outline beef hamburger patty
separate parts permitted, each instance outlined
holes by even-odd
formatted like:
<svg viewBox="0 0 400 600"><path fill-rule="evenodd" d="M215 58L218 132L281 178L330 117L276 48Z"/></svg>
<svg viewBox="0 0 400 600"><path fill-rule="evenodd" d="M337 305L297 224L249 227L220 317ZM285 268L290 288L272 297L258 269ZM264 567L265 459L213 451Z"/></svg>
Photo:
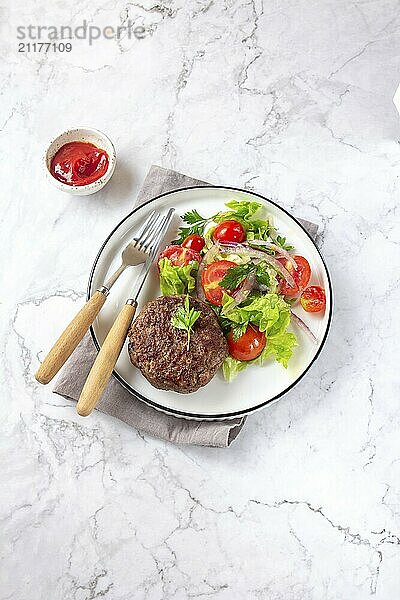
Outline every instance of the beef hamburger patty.
<svg viewBox="0 0 400 600"><path fill-rule="evenodd" d="M132 364L140 369L142 373L155 388L185 393L194 392L209 382L228 354L227 343L212 309L205 303L195 298L190 298L190 306L201 313L194 325L190 340L189 350L187 350L187 332L176 328L172 325L171 320L178 307L183 306L185 295L160 297L147 303L131 326L128 334L129 338L128 351Z"/></svg>

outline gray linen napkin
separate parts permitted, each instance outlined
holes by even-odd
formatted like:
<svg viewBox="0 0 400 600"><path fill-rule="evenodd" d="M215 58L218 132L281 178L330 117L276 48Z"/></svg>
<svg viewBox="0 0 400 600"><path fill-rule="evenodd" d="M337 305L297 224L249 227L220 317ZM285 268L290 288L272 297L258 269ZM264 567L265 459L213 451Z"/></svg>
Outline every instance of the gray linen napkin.
<svg viewBox="0 0 400 600"><path fill-rule="evenodd" d="M97 410L117 418L143 433L178 444L188 444L212 447L228 447L240 432L247 417L218 421L196 421L179 418L160 412L145 404L125 389L115 378L111 378L107 385L97 406ZM97 352L89 332L77 348L60 374L53 391L67 399L77 401L91 367L96 357ZM184 187L210 185L177 172L153 165L148 174L139 193L135 204L139 205L157 195ZM319 227L315 224L299 219L312 237L316 236Z"/></svg>

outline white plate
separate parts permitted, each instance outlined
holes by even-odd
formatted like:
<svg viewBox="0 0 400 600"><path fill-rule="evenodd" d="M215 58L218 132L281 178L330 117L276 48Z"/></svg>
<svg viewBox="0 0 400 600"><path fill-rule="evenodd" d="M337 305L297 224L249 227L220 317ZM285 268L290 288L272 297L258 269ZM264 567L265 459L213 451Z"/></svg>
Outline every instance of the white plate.
<svg viewBox="0 0 400 600"><path fill-rule="evenodd" d="M296 254L305 256L310 264L312 272L311 284L321 285L326 291L326 310L323 315L307 313L300 306L296 306L296 312L312 330L319 341L318 346L314 345L304 333L297 328L293 329L298 337L299 345L295 350L287 369L272 359L263 366L251 366L241 373L230 383L225 382L219 371L209 384L194 393L184 394L159 390L153 387L130 362L125 343L113 374L128 390L148 404L158 409L174 415L194 419L214 419L231 418L250 413L261 408L277 399L298 383L317 357L326 339L332 315L332 292L330 278L325 264L316 246L308 234L294 218L276 204L256 194L238 189L212 186L187 188L161 195L134 210L114 229L101 248L95 261L89 281L88 292L89 297L119 265L121 251L153 208L165 213L169 207L175 207L177 216L165 238L166 244L174 239L180 222L178 216L195 207L203 216L210 216L225 208L225 203L231 199L257 201L263 204L278 230L295 248ZM125 271L113 288L91 331L97 347L102 344L116 316L130 294L131 287L141 267L134 267ZM140 296L138 310L149 300L160 295L158 283L157 268L153 265Z"/></svg>

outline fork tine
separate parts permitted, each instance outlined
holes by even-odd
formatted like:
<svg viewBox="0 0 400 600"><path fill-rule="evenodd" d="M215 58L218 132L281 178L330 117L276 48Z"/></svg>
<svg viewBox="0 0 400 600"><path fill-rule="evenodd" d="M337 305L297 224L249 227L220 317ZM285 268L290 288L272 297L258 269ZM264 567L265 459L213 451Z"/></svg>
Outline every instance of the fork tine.
<svg viewBox="0 0 400 600"><path fill-rule="evenodd" d="M138 231L135 235L132 241L135 245L145 233L147 229L151 224L156 216L156 212L154 209L149 215Z"/></svg>
<svg viewBox="0 0 400 600"><path fill-rule="evenodd" d="M151 221L143 234L140 239L137 240L137 246L138 248L142 248L146 241L147 240L151 239L152 236L155 228L157 227L157 223L159 218L159 213L155 213Z"/></svg>
<svg viewBox="0 0 400 600"><path fill-rule="evenodd" d="M162 218L158 212L156 219L149 228L146 233L139 242L139 246L143 251L147 252L151 244L156 236L159 229Z"/></svg>
<svg viewBox="0 0 400 600"><path fill-rule="evenodd" d="M164 237L167 229L172 219L175 209L171 207L168 212L162 219L160 226L156 235L152 242L148 251L153 261L159 249L159 245Z"/></svg>
<svg viewBox="0 0 400 600"><path fill-rule="evenodd" d="M161 222L156 234L149 245L148 249L148 253L153 257L154 249L157 248L157 247L161 240L161 236L163 233L164 226L168 216L164 216L161 220Z"/></svg>
<svg viewBox="0 0 400 600"><path fill-rule="evenodd" d="M157 220L152 227L152 228L147 237L146 240L143 241L142 246L142 250L146 252L147 253L149 253L152 245L157 237L160 230L161 225L162 221L161 215L160 214Z"/></svg>

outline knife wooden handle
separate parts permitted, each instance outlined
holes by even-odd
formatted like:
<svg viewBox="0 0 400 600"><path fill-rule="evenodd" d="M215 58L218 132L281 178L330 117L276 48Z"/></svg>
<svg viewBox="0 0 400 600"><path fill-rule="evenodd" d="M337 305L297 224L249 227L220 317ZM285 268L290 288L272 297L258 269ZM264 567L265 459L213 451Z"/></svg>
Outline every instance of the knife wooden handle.
<svg viewBox="0 0 400 600"><path fill-rule="evenodd" d="M95 407L112 373L119 356L124 343L137 306L136 302L133 304L125 304L116 319L105 340L101 348L83 387L77 406L77 411L80 416L88 416Z"/></svg>
<svg viewBox="0 0 400 600"><path fill-rule="evenodd" d="M100 311L106 299L106 293L97 290L94 294L78 313L66 328L57 340L45 358L35 374L35 378L39 383L46 384L55 376L70 356L84 336Z"/></svg>

